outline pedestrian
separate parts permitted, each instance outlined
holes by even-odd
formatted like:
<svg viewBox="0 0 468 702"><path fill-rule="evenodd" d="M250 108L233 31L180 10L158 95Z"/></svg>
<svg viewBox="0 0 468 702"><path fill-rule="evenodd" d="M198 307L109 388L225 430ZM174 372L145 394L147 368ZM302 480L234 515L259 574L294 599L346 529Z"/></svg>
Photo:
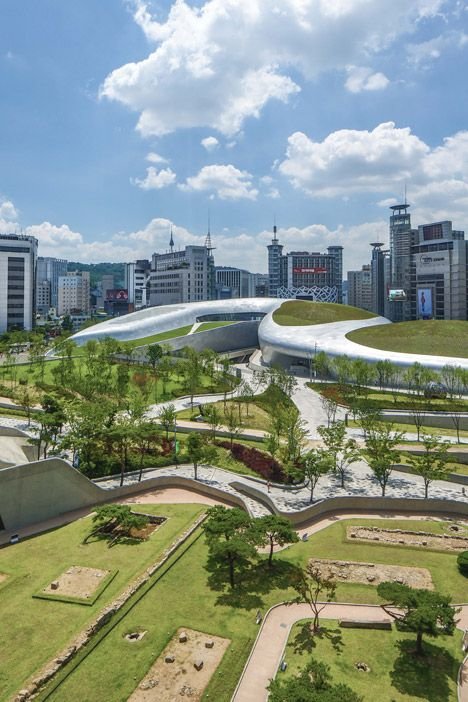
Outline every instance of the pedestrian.
<svg viewBox="0 0 468 702"><path fill-rule="evenodd" d="M270 493L271 485L270 481L268 479L267 484L267 489L268 493Z"/></svg>

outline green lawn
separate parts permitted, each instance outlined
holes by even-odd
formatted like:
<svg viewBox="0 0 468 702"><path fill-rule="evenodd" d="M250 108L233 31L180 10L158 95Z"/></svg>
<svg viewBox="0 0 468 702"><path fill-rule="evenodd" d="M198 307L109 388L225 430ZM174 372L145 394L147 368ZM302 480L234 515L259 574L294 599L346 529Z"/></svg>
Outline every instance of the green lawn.
<svg viewBox="0 0 468 702"><path fill-rule="evenodd" d="M187 325L182 327L148 336L125 342L133 347L138 347L166 341L175 338L187 335L193 325Z"/></svg>
<svg viewBox="0 0 468 702"><path fill-rule="evenodd" d="M421 551L417 549L350 542L345 541L345 526L351 524L364 524L443 532L447 524L433 521L381 520L358 519L339 522L276 555L274 570L270 574L263 561L244 576L244 580L231 593L224 580L218 581L207 568L207 550L202 536L193 545L129 610L125 618L113 627L92 652L48 699L58 702L96 702L101 699L103 690L112 690L112 702L125 702L179 626L229 638L231 645L203 697L206 701L229 702L241 671L258 630L255 624L255 614L258 608L264 613L274 603L293 598L294 594L289 587L292 566L305 563L312 556L429 567L437 589L453 594L454 601L466 600L467 580L458 573L455 555L444 552ZM369 585L340 584L337 591L337 601L376 603L378 599L375 586ZM123 635L142 626L148 632L141 642L129 645ZM374 699L390 701L392 697L374 696ZM438 685L443 685L446 676L444 671Z"/></svg>
<svg viewBox="0 0 468 702"><path fill-rule="evenodd" d="M436 639L425 637L424 642L425 655L421 657L413 655L415 634L399 631L393 626L392 631L366 630L340 628L338 622L333 620L322 620L323 629L319 635L310 636L310 620L303 620L292 628L285 653L285 658L288 664L287 671L277 675L291 677L312 658L322 661L328 665L334 682L346 684L363 697L363 702L418 702L422 699L431 702L448 702L456 699L458 668L462 661L461 648L461 632L457 631L453 636L442 636ZM360 671L354 666L358 662L365 662L370 668L369 672Z"/></svg>
<svg viewBox="0 0 468 702"><path fill-rule="evenodd" d="M233 321L214 321L212 322L204 322L197 328L195 333L206 331L217 328L231 325L237 323Z"/></svg>
<svg viewBox="0 0 468 702"><path fill-rule="evenodd" d="M362 345L383 350L421 354L438 355L450 357L468 358L468 325L467 321L431 320L417 320L419 321L403 322L396 324L386 324L357 330L347 334L347 338Z"/></svg>
<svg viewBox="0 0 468 702"><path fill-rule="evenodd" d="M204 509L198 505L143 505L140 510L167 516L168 520L146 541L136 544L117 544L109 549L105 540L94 540L83 546L83 539L89 532L93 522L89 516L71 524L0 550L0 571L9 577L0 585L0 618L2 623L3 641L0 663L0 698L5 700L22 687L29 677L56 654L93 619L97 612L124 590L125 586L147 568ZM94 605L89 606L37 599L32 595L73 565L79 565L119 571ZM8 633L8 643L4 636Z"/></svg>
<svg viewBox="0 0 468 702"><path fill-rule="evenodd" d="M333 303L324 303L294 300L283 302L283 304L273 314L273 320L278 324L282 326L300 326L329 323L350 320L368 319L376 316L374 313L354 307L346 305Z"/></svg>
<svg viewBox="0 0 468 702"><path fill-rule="evenodd" d="M442 428L425 426L421 426L420 430L421 436L424 434L432 434L436 436L448 436L456 438L457 434L455 429ZM394 430L396 431L415 434L417 431L415 424L406 424L394 422L376 422L377 425L381 425L391 423ZM349 427L360 427L359 422L349 419L348 422ZM461 439L468 438L468 432L466 431L460 430L459 434Z"/></svg>
<svg viewBox="0 0 468 702"><path fill-rule="evenodd" d="M468 401L460 398L431 399L400 391L395 392L373 388L367 390L367 394L362 393L358 397L362 398L370 408L377 410L391 409L410 410L415 408L427 411L453 411L468 411ZM350 401L357 396L351 390L356 391L356 386L347 386L343 388L337 383L309 382L308 387L326 397L332 397L340 404L350 408Z"/></svg>

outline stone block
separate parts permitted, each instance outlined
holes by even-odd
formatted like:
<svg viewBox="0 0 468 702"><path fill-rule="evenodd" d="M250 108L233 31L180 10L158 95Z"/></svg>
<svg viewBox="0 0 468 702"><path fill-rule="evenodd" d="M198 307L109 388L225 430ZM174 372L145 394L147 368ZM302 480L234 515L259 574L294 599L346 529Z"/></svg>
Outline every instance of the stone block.
<svg viewBox="0 0 468 702"><path fill-rule="evenodd" d="M204 661L200 659L194 662L194 666L197 671L198 671L202 670L204 663Z"/></svg>
<svg viewBox="0 0 468 702"><path fill-rule="evenodd" d="M166 655L164 661L165 659L165 663L174 663L175 661L175 656L173 655Z"/></svg>
<svg viewBox="0 0 468 702"><path fill-rule="evenodd" d="M214 642L213 640L209 640L205 642L205 648L210 649L214 648Z"/></svg>
<svg viewBox="0 0 468 702"><path fill-rule="evenodd" d="M186 643L188 639L187 635L185 631L184 631L179 634L179 643Z"/></svg>

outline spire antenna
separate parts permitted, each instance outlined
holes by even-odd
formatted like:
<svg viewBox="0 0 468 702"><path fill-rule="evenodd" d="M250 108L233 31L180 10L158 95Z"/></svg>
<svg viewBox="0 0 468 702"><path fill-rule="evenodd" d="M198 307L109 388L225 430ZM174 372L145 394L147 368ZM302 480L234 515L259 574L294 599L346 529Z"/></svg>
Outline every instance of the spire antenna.
<svg viewBox="0 0 468 702"><path fill-rule="evenodd" d="M170 231L170 241L169 243L171 255L174 251L174 246L173 233L172 226L171 224Z"/></svg>

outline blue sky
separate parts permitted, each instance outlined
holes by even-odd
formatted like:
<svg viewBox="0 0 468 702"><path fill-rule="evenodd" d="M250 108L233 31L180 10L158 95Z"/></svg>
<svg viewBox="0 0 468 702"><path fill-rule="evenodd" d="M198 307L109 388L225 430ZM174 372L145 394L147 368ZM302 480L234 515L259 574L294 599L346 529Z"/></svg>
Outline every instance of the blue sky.
<svg viewBox="0 0 468 702"><path fill-rule="evenodd" d="M369 241L387 239L388 205L402 198L406 182L415 224L447 218L458 228L468 228L468 153L467 96L468 14L466 2L445 0L181 0L177 2L132 0L2 0L0 7L0 166L0 232L21 229L38 237L41 253L85 261L129 260L166 249L171 223L177 246L204 241L209 211L217 263L266 270L266 251L274 216L285 247L318 250L340 242L345 248L345 267L355 268L368 260Z"/></svg>

